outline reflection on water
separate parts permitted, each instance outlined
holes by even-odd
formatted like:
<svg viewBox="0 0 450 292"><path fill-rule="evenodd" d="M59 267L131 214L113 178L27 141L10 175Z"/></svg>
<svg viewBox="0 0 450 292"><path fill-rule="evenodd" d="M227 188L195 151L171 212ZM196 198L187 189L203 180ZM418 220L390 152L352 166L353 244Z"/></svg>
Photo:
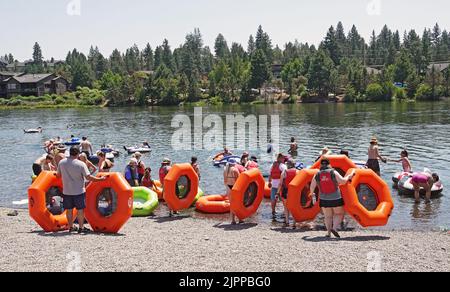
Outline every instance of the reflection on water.
<svg viewBox="0 0 450 292"><path fill-rule="evenodd" d="M366 160L368 143L373 134L379 138L383 154L392 158L398 158L402 149L408 148L414 168L418 170L428 167L439 173L445 186L450 186L450 178L448 174L450 159L450 101L435 103L382 103L350 104L243 106L212 107L203 109L204 114L218 114L224 118L228 114L237 113L247 115L280 115L282 148L287 152L291 136L297 137L299 145L299 160L310 166L324 146L348 150L354 160ZM0 190L0 206L12 207L12 202L26 198L26 192L31 180L31 166L35 159L42 154L42 142L57 136L68 137L72 134L78 136L88 136L98 150L102 144L112 144L118 148L140 144L145 140L149 141L153 148L153 154L144 156L145 165L152 167L155 178L163 157L169 157L176 163L189 162L192 155L198 156L202 174L201 188L208 194L225 193L222 170L211 165L210 158L220 150L172 151L170 143L173 132L171 121L175 114L188 114L193 121L193 108L176 108L73 109L65 110L11 110L0 111L0 137L3 141L0 153L0 178L4 185ZM445 193L442 198L433 200L432 204L415 206L413 198L400 197L393 188L395 208L388 228L436 228L440 226L450 227L450 202ZM401 169L401 164L382 164L383 177L390 185L392 175ZM272 222L269 203L265 201L254 221ZM115 171L123 171L130 157L124 154L115 161ZM24 135L22 129L41 126L45 129L43 134L31 135ZM218 220L226 220L227 216L219 216ZM237 137L243 142L249 138ZM205 215L195 214L196 218ZM280 202L280 214L282 209Z"/></svg>

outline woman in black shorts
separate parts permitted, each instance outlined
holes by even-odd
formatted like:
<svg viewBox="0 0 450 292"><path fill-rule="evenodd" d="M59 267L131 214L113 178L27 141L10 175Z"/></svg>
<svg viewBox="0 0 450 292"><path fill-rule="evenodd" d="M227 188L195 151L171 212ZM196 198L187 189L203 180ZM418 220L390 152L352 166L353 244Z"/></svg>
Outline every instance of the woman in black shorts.
<svg viewBox="0 0 450 292"><path fill-rule="evenodd" d="M337 171L330 167L330 162L328 158L323 158L321 164L320 172L316 175L311 184L312 193L318 186L319 190L320 206L322 209L325 216L325 222L328 234L325 236L330 238L332 233L336 238L340 238L340 234L336 231L343 221L345 213L344 208L344 201L338 185L347 184L355 176L355 172L352 173L343 178ZM311 198L314 194L310 194Z"/></svg>

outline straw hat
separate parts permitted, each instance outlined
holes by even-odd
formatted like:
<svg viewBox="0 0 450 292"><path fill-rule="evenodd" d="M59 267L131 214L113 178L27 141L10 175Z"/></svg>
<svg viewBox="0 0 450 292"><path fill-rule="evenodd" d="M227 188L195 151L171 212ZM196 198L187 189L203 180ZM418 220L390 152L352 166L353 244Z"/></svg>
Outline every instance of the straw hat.
<svg viewBox="0 0 450 292"><path fill-rule="evenodd" d="M375 137L373 137L370 142L372 144L378 144L378 139Z"/></svg>
<svg viewBox="0 0 450 292"><path fill-rule="evenodd" d="M163 163L164 164L170 164L171 162L172 161L168 158L164 158Z"/></svg>
<svg viewBox="0 0 450 292"><path fill-rule="evenodd" d="M322 155L329 155L331 154L331 150L327 147L324 147L320 152L319 154Z"/></svg>

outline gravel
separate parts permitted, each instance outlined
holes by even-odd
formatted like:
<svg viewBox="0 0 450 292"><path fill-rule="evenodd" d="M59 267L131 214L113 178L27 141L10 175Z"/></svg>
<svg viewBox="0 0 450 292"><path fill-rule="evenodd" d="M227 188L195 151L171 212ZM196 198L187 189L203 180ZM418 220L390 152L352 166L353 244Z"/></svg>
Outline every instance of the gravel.
<svg viewBox="0 0 450 292"><path fill-rule="evenodd" d="M296 231L283 229L279 226L264 224L248 224L232 226L227 223L189 217L159 218L132 218L118 235L106 235L94 234L80 235L76 234L70 235L66 232L55 234L44 233L29 217L27 211L20 210L17 217L6 216L10 210L0 209L0 271L124 271L219 272L268 272L303 271L450 271L450 235L446 232L388 231L358 230L342 233L343 240L325 239L323 231Z"/></svg>

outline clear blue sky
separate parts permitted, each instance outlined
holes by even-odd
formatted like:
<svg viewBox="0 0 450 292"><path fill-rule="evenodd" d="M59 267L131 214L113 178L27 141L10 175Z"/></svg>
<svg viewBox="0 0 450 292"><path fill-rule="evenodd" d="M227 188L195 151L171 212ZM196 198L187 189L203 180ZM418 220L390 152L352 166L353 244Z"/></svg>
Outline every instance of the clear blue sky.
<svg viewBox="0 0 450 292"><path fill-rule="evenodd" d="M37 40L41 45L45 58L65 58L67 52L75 47L86 53L91 45L98 45L101 51L108 57L115 47L122 51L135 43L141 48L149 41L154 49L165 38L169 39L171 46L176 47L183 42L185 35L196 27L200 28L206 45L212 46L217 33L223 33L229 43L236 41L246 46L249 35L254 33L260 23L271 36L274 43L283 46L286 42L296 40L317 44L321 41L330 25L335 25L340 19L348 32L352 24L356 24L361 34L367 39L373 29L379 32L384 24L401 31L412 28L422 32L425 27L433 27L437 21L443 28L450 29L450 1L446 0L425 1L421 0L274 0L127 0L0 0L0 25L2 29L0 33L0 55L11 52L19 60L31 58L33 44ZM67 5L73 1L81 1L81 16L71 16L67 15ZM381 9L376 5L368 9L369 3L381 3Z"/></svg>

